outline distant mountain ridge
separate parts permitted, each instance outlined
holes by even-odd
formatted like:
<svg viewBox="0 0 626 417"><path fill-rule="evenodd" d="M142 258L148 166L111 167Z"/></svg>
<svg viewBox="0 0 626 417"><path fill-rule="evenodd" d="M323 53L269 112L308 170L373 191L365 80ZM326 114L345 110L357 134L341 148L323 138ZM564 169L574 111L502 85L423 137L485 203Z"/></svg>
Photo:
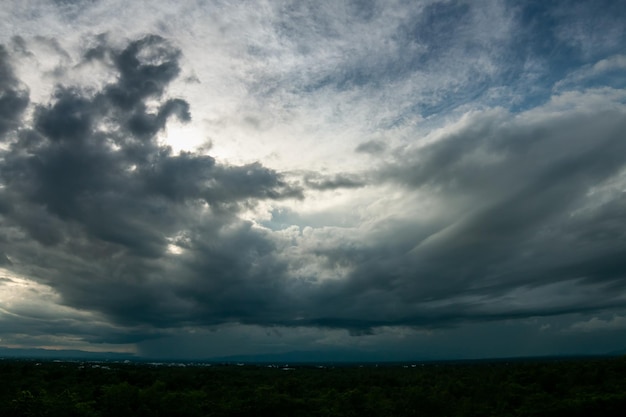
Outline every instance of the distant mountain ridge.
<svg viewBox="0 0 626 417"><path fill-rule="evenodd" d="M252 355L236 355L212 358L212 362L232 363L269 364L315 364L336 363L351 364L417 363L440 362L452 362L529 361L546 361L566 359L621 356L626 354L626 350L594 355L568 355L513 357L495 357L475 358L411 357L362 351L296 351L272 354Z"/></svg>
<svg viewBox="0 0 626 417"><path fill-rule="evenodd" d="M386 362L402 360L389 355L369 352L349 350L303 351L296 351L266 354L257 354L235 355L189 359L179 358L175 356L153 357L144 357L126 353L104 352L93 352L78 350L58 350L38 348L14 348L0 347L0 358L35 359L55 359L112 360L155 361L171 362L176 361L202 362L200 361L231 363L241 362L250 363L327 363L336 362L347 363L370 362Z"/></svg>
<svg viewBox="0 0 626 417"><path fill-rule="evenodd" d="M493 360L527 360L558 359L562 356L505 358L450 358L432 357L412 358L385 353L354 350L295 351L265 354L252 354L197 358L182 358L174 356L164 357L149 357L139 356L129 353L105 352L94 352L78 350L60 350L37 348L14 348L0 347L0 359L83 360L97 361L101 360L118 361L130 360L136 362L147 362L151 361L168 362L197 362L230 363L289 364L340 363L351 364L366 363L421 362ZM609 352L602 355L591 355L597 357L626 356L626 348ZM590 355L568 355L562 358L575 357L585 357Z"/></svg>
<svg viewBox="0 0 626 417"><path fill-rule="evenodd" d="M0 358L36 359L63 359L67 360L74 359L99 360L116 360L137 359L133 354L112 352L94 352L79 350L61 350L37 348L14 348L0 347Z"/></svg>
<svg viewBox="0 0 626 417"><path fill-rule="evenodd" d="M626 348L623 349L612 351L606 354L608 356L622 356L626 355Z"/></svg>
<svg viewBox="0 0 626 417"><path fill-rule="evenodd" d="M369 352L346 350L330 350L328 351L295 351L279 353L265 354L235 355L211 358L212 361L223 362L263 363L329 363L333 362L346 363L373 362L380 362L399 361L404 359L396 359L389 355L383 355Z"/></svg>

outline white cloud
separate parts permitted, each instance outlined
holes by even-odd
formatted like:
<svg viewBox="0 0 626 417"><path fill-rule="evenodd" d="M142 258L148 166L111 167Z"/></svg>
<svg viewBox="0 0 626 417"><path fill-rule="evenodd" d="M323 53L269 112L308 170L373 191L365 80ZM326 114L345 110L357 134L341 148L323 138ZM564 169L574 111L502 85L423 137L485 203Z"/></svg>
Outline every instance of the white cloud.
<svg viewBox="0 0 626 417"><path fill-rule="evenodd" d="M578 85L596 81L602 82L604 77L611 74L613 72L622 72L626 71L626 55L620 54L616 54L602 59L592 64L587 65L575 70L571 73L567 75L564 79L557 82L554 87L554 91L563 91L569 89L576 89Z"/></svg>

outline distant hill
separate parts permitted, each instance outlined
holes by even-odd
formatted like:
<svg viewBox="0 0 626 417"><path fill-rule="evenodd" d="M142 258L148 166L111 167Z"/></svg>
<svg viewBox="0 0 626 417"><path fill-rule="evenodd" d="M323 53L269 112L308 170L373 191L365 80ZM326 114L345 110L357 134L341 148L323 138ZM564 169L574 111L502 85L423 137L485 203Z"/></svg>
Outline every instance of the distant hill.
<svg viewBox="0 0 626 417"><path fill-rule="evenodd" d="M156 360L168 362L182 361L197 362L201 361L234 363L238 362L253 363L274 363L278 364L293 363L334 363L338 362L347 363L380 362L397 360L395 358L373 353L359 351L345 350L317 351L298 351L270 354L264 354L236 355L195 359L184 359L173 356L165 358L147 357L136 356L131 354L108 352L91 352L79 350L58 350L35 348L25 349L0 347L0 358L67 360L120 360L145 361Z"/></svg>
<svg viewBox="0 0 626 417"><path fill-rule="evenodd" d="M355 364L395 363L440 362L486 361L535 360L557 360L567 358L601 357L622 356L626 355L626 349L612 351L602 355L580 355L533 357L515 357L499 358L467 359L432 357L412 358L404 356L399 356L389 353L342 349L338 350L308 351L295 351L266 354L258 354L236 355L192 359L173 356L165 358L161 357L144 357L126 353L106 352L93 352L78 350L59 350L36 348L14 348L0 347L0 358L55 360L119 361L129 360L135 362L157 361L162 362L194 362L272 364L280 365L289 364L328 364L332 363Z"/></svg>
<svg viewBox="0 0 626 417"><path fill-rule="evenodd" d="M74 359L79 360L118 360L135 359L134 355L125 353L105 352L91 352L79 350L59 350L35 348L27 348L25 349L0 347L0 358L36 359L57 359L70 360Z"/></svg>
<svg viewBox="0 0 626 417"><path fill-rule="evenodd" d="M210 361L217 362L269 363L280 364L299 363L364 363L387 362L406 361L406 358L397 358L389 354L385 355L379 353L362 351L346 350L328 350L326 351L295 351L271 354L243 355L236 355L210 358Z"/></svg>
<svg viewBox="0 0 626 417"><path fill-rule="evenodd" d="M618 350L617 350L610 352L605 355L609 356L622 356L626 355L626 348Z"/></svg>

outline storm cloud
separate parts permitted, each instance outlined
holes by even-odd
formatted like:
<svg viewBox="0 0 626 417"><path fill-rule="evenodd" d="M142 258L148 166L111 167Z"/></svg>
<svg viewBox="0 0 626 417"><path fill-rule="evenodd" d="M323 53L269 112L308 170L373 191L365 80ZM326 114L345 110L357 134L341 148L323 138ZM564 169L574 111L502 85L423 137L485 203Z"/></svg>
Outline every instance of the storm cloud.
<svg viewBox="0 0 626 417"><path fill-rule="evenodd" d="M189 106L183 99L164 97L167 84L177 76L179 51L157 35L130 42L123 50L102 47L98 55L88 51L85 55L89 60L109 58L117 80L96 92L83 91L79 88L58 86L49 103L35 105L31 129L22 125L2 156L3 210L2 224L5 231L14 231L14 237L3 239L2 248L17 268L59 291L64 303L74 307L98 311L120 321L160 326L184 320L212 323L242 319L270 303L269 289L281 289L284 267L269 255L276 246L264 233L238 217L237 212L264 199L302 198L301 190L285 181L280 174L257 163L245 165L222 165L210 156L184 152L175 155L169 147L158 144L156 136L172 116L184 121L190 121ZM157 108L149 112L146 102L150 99L159 101ZM29 259L35 255L42 261L34 266Z"/></svg>
<svg viewBox="0 0 626 417"><path fill-rule="evenodd" d="M19 125L20 118L29 101L28 92L19 82L10 66L9 53L3 45L0 49L0 139L9 131L15 128Z"/></svg>
<svg viewBox="0 0 626 417"><path fill-rule="evenodd" d="M222 353L345 347L398 354L444 352L452 356L573 353L572 342L583 352L620 349L625 340L617 335L626 314L626 112L623 7L613 4L591 16L585 1L546 4L500 1L351 2L347 3L270 1L260 8L212 3L192 6L167 4L140 22L132 19L146 4L134 3L123 17L113 13L121 3L111 0L102 4L51 4L46 15L10 8L3 12L8 29L0 47L0 334L3 345L122 349L154 356L175 356L174 345L193 357ZM478 334L466 353L452 347ZM592 337L602 334L602 346L593 347ZM589 29L602 26L602 37ZM509 344L496 339L506 333ZM65 29L70 21L77 33Z"/></svg>

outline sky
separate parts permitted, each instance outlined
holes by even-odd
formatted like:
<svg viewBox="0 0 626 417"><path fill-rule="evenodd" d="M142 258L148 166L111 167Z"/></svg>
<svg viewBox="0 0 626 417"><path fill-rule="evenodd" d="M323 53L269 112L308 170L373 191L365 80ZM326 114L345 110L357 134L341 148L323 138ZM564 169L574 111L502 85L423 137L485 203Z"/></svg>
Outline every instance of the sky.
<svg viewBox="0 0 626 417"><path fill-rule="evenodd" d="M595 354L626 350L626 3L622 1L404 0L237 1L5 0L0 13L0 346L131 353L143 357L202 358L294 352L351 352L389 360Z"/></svg>

